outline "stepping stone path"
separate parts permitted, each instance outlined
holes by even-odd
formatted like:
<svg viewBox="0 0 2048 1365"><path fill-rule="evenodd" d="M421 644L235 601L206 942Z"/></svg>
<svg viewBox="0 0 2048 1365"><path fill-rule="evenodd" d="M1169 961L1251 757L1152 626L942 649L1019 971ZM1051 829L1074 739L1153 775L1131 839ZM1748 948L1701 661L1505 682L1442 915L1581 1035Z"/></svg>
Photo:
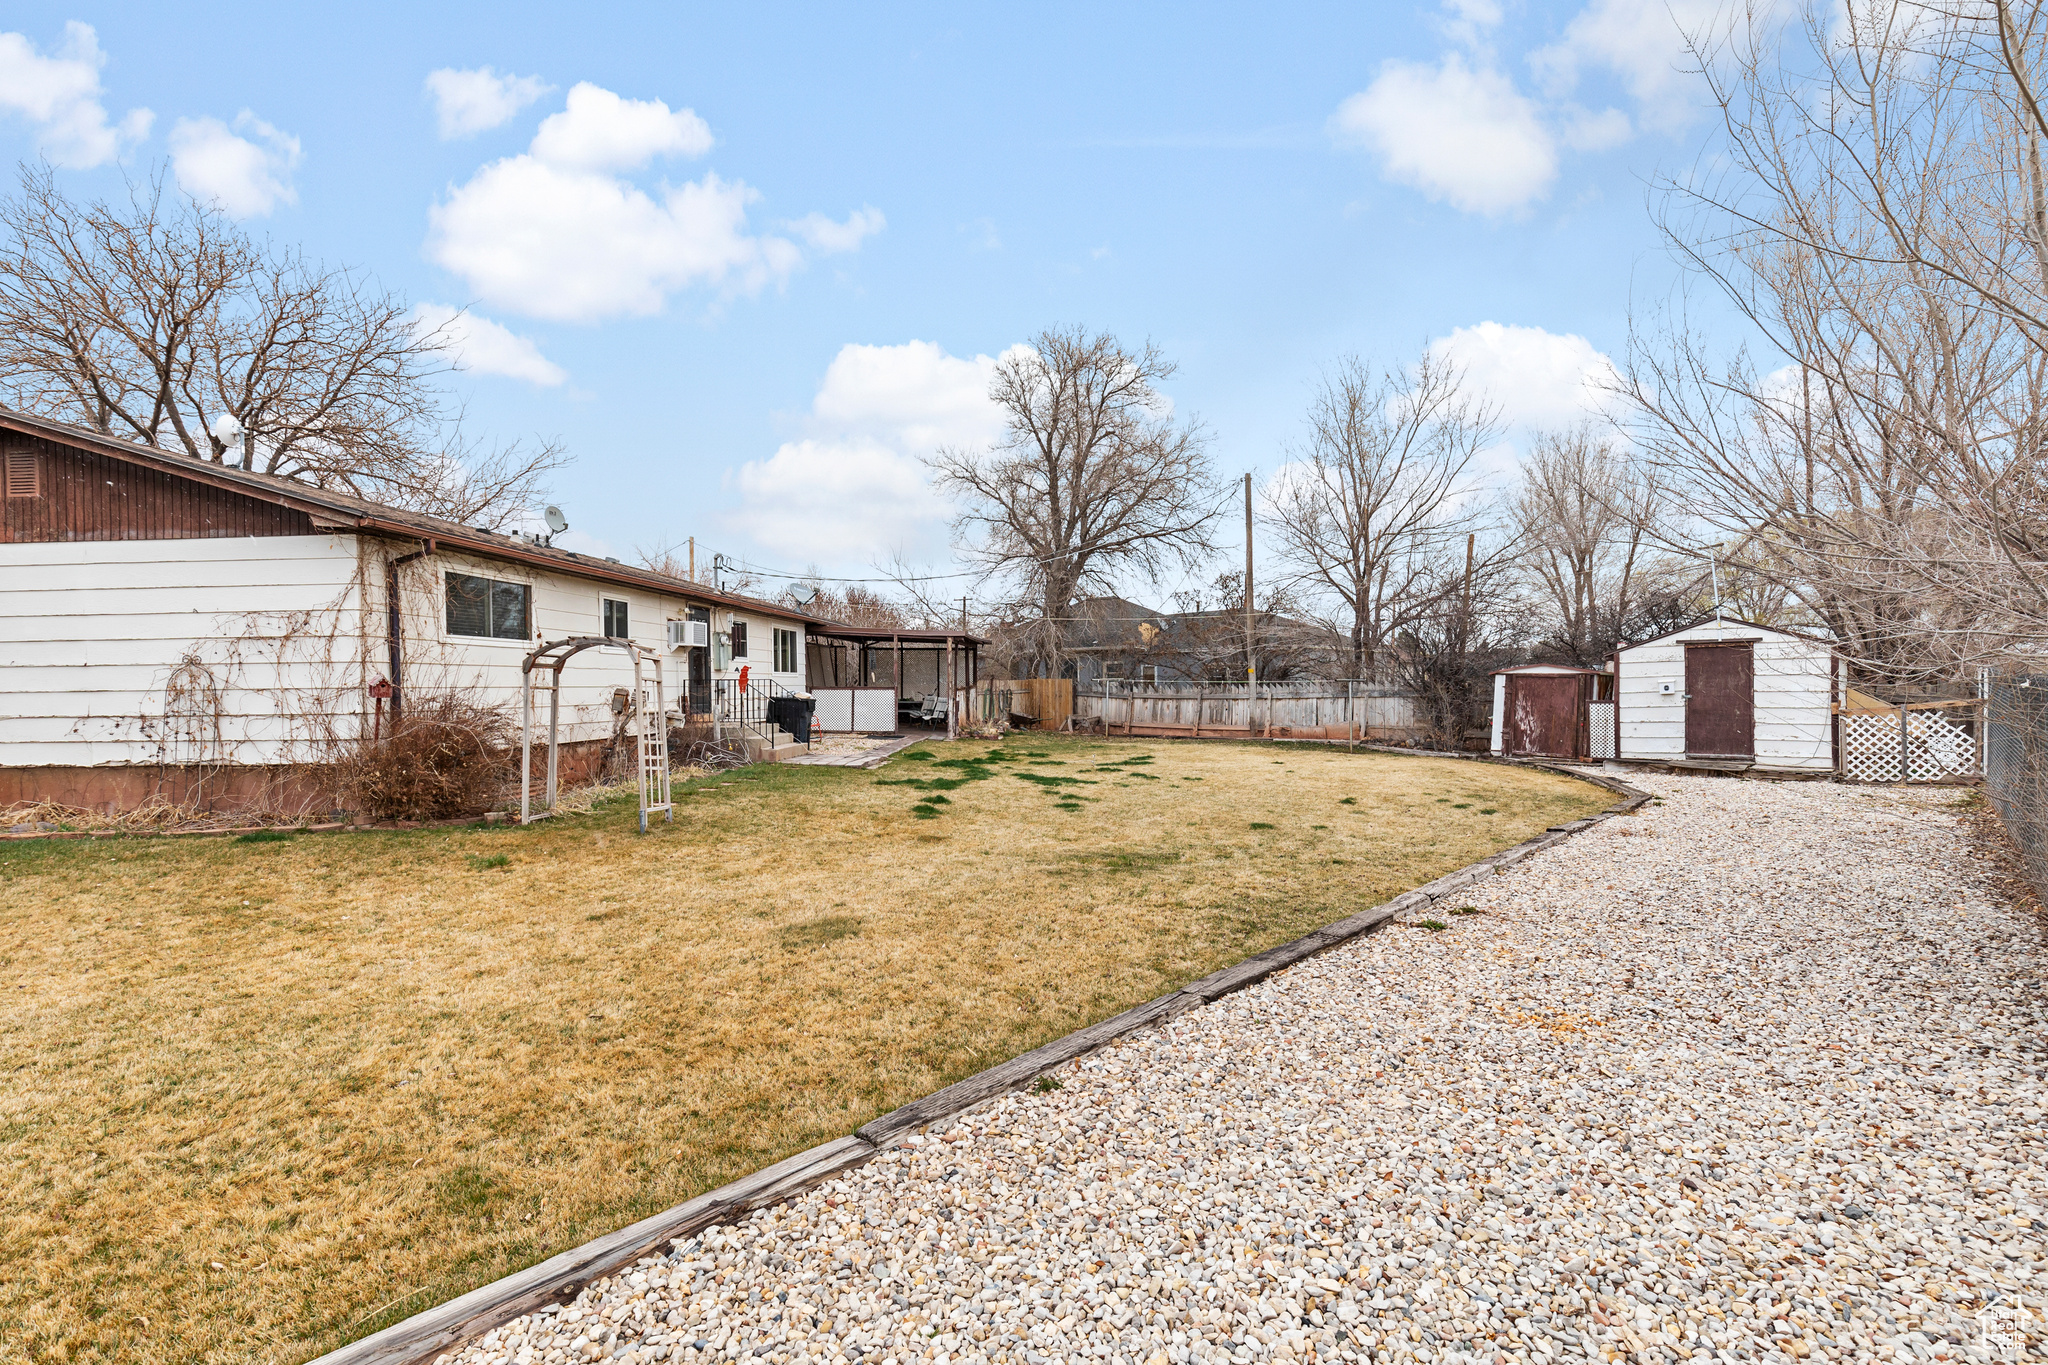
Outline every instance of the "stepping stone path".
<svg viewBox="0 0 2048 1365"><path fill-rule="evenodd" d="M1691 777L1637 777L1662 799L1479 884L1445 932L1394 925L1061 1070L1053 1087L1009 1096L778 1207L705 1234L590 1287L571 1305L511 1322L443 1361L483 1362L1031 1362L1723 1360L2021 1360L2048 1356L2048 1144L2043 1122L2048 1026L2042 924L1996 898L1949 790L1909 792Z"/></svg>

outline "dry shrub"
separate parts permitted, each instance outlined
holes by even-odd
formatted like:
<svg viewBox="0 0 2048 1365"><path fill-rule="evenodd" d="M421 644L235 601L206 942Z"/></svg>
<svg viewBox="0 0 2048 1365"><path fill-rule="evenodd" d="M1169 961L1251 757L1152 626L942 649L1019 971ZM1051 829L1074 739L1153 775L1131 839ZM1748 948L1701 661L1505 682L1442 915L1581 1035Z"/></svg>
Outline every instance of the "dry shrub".
<svg viewBox="0 0 2048 1365"><path fill-rule="evenodd" d="M423 820L476 814L495 807L515 777L515 737L513 723L501 708L483 705L459 693L410 698L401 719L380 742L363 741L337 765L337 778L348 805L377 818Z"/></svg>

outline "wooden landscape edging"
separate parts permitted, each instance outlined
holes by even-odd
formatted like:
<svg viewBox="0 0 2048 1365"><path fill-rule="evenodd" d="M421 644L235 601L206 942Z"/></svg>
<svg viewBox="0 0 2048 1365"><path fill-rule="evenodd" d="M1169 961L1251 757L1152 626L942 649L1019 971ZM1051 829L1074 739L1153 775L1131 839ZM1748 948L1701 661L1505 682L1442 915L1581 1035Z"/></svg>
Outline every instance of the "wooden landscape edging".
<svg viewBox="0 0 2048 1365"><path fill-rule="evenodd" d="M1366 933L1402 913L1429 905L1613 816L1634 813L1651 795L1616 779L1571 771L1561 765L1474 755L1373 747L1369 751L1432 757L1455 757L1549 771L1611 790L1625 799L1595 815L1572 821L1402 894L990 1068L883 1115L844 1137L819 1145L691 1200L479 1288L321 1356L310 1365L419 1365L542 1305L570 1303L588 1285L715 1224L768 1207L864 1162L921 1129L954 1119L1120 1038L1156 1026Z"/></svg>

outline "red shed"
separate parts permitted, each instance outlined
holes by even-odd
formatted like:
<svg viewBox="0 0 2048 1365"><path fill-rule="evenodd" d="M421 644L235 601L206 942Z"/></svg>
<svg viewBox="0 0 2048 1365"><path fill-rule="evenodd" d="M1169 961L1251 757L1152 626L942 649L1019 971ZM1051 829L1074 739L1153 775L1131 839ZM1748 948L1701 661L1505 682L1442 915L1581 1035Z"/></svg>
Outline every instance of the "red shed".
<svg viewBox="0 0 2048 1365"><path fill-rule="evenodd" d="M1613 676L1605 670L1535 664L1495 671L1491 747L1495 754L1580 760L1613 756Z"/></svg>

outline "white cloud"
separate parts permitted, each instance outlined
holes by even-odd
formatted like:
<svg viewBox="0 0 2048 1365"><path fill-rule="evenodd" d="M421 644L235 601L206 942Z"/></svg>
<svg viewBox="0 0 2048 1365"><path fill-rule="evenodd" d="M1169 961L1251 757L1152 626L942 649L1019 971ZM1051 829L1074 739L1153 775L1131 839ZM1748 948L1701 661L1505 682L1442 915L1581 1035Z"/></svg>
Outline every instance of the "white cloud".
<svg viewBox="0 0 2048 1365"><path fill-rule="evenodd" d="M1633 126L1628 116L1619 109L1609 108L1596 113L1576 108L1567 112L1561 134L1562 143L1574 150L1586 152L1604 151L1623 144L1633 136Z"/></svg>
<svg viewBox="0 0 2048 1365"><path fill-rule="evenodd" d="M658 156L697 156L709 151L714 141L707 124L689 108L671 111L665 102L630 100L587 82L580 82L569 91L565 109L544 119L529 151L535 158L561 169L617 171L641 168Z"/></svg>
<svg viewBox="0 0 2048 1365"><path fill-rule="evenodd" d="M1430 353L1450 359L1463 369L1467 383L1501 405L1507 424L1524 430L1568 426L1601 412L1610 400L1603 388L1615 376L1611 360L1580 335L1551 333L1541 328L1509 325L1488 321L1458 329L1430 343Z"/></svg>
<svg viewBox="0 0 2048 1365"><path fill-rule="evenodd" d="M1535 104L1519 93L1507 77L1489 68L1473 69L1455 52L1435 66L1390 60L1366 90L1345 100L1330 123L1337 140L1375 152L1387 178L1419 188L1428 196L1467 211L1495 215L1521 208L1546 193L1557 172L1556 145Z"/></svg>
<svg viewBox="0 0 2048 1365"><path fill-rule="evenodd" d="M489 66L473 69L441 68L430 73L425 80L425 88L435 103L440 138L447 141L470 136L503 125L523 108L554 88L537 77L495 73Z"/></svg>
<svg viewBox="0 0 2048 1365"><path fill-rule="evenodd" d="M632 101L582 82L571 90L564 110L544 120L527 153L488 163L431 209L427 253L494 306L532 316L577 321L659 313L672 292L700 284L742 294L788 277L804 260L803 248L786 237L750 233L746 215L759 194L744 183L709 174L697 181L646 189L619 175L662 157L701 154L713 145L710 130L694 112L657 101ZM815 214L797 226L818 250L850 250L883 223L879 211L868 208L839 224Z"/></svg>
<svg viewBox="0 0 2048 1365"><path fill-rule="evenodd" d="M914 556L942 551L949 510L931 487L921 459L942 446L984 445L1001 435L1004 420L988 394L996 357L955 358L933 343L913 341L897 346L846 345L833 360L816 392L804 437L784 443L768 459L744 463L728 480L741 501L728 520L755 540L776 564L815 560L861 565L900 548Z"/></svg>
<svg viewBox="0 0 2048 1365"><path fill-rule="evenodd" d="M280 203L296 203L297 195L289 177L300 159L300 140L257 118L245 108L230 126L215 118L181 119L173 127L169 137L173 171L181 188L198 200L215 202L233 218L267 216Z"/></svg>
<svg viewBox="0 0 2048 1365"><path fill-rule="evenodd" d="M1700 34L1728 22L1734 13L1726 0L1667 0L1663 3L1646 3L1642 0L1593 0L1568 23L1560 41L1531 53L1529 63L1552 94L1562 96L1575 88L1583 66L1600 66L1612 71L1637 102L1642 123L1668 132L1683 126L1699 108L1702 93L1689 69L1692 61L1685 44L1686 33ZM1769 0L1760 6L1758 17L1765 17L1777 7Z"/></svg>
<svg viewBox="0 0 2048 1365"><path fill-rule="evenodd" d="M788 228L822 254L833 254L856 250L863 239L882 230L887 221L881 211L869 205L854 212L842 223L816 212L786 224Z"/></svg>
<svg viewBox="0 0 2048 1365"><path fill-rule="evenodd" d="M1500 25L1504 17L1504 10L1498 0L1442 0L1443 18L1439 20L1439 26L1451 40L1476 47L1483 42L1487 31Z"/></svg>
<svg viewBox="0 0 2048 1365"><path fill-rule="evenodd" d="M560 386L567 378L566 371L543 355L535 342L479 315L441 304L423 303L415 307L415 335L436 337L445 345L451 362L461 369L477 374L503 376L545 387Z"/></svg>
<svg viewBox="0 0 2048 1365"><path fill-rule="evenodd" d="M104 164L147 136L154 117L150 109L135 108L110 127L98 75L107 60L99 48L94 28L74 20L65 25L64 39L50 55L41 54L34 43L21 32L0 33L0 110L21 116L34 125L39 152L57 165L82 169Z"/></svg>

